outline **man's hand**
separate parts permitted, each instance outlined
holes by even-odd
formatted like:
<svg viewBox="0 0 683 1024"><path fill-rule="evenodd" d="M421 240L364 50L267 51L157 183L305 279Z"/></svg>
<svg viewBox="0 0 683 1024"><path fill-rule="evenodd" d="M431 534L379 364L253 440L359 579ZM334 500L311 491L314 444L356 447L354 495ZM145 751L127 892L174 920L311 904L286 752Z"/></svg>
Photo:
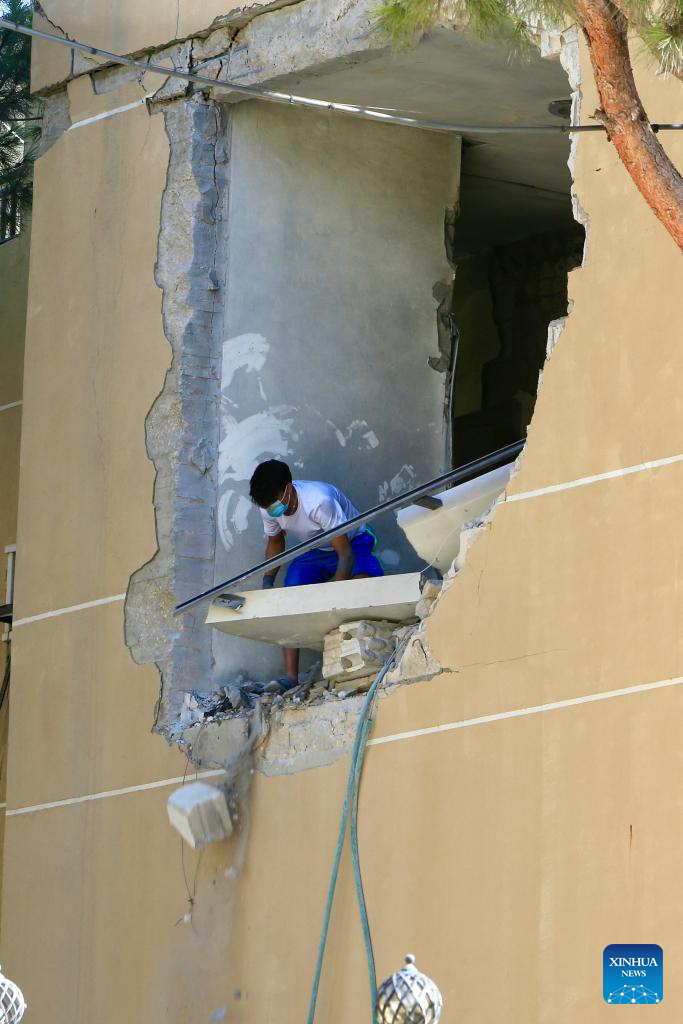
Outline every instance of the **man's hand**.
<svg viewBox="0 0 683 1024"><path fill-rule="evenodd" d="M333 581L338 581L350 579L352 575L354 566L354 555L348 535L342 535L330 541L338 557L338 566Z"/></svg>
<svg viewBox="0 0 683 1024"><path fill-rule="evenodd" d="M282 531L274 536L268 536L265 554L265 561L284 552L286 546L284 533ZM262 589L269 589L273 588L278 571L276 568L275 570L264 575L262 583Z"/></svg>

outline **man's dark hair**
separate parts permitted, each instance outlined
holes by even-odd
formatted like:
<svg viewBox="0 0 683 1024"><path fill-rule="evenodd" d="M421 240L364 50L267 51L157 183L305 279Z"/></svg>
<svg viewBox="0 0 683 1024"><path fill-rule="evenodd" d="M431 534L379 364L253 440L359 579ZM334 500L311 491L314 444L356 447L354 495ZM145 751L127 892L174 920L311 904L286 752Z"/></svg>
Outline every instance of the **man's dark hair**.
<svg viewBox="0 0 683 1024"><path fill-rule="evenodd" d="M275 502L287 485L292 482L292 475L288 464L274 459L259 463L250 480L250 496L253 502L262 508L266 508Z"/></svg>

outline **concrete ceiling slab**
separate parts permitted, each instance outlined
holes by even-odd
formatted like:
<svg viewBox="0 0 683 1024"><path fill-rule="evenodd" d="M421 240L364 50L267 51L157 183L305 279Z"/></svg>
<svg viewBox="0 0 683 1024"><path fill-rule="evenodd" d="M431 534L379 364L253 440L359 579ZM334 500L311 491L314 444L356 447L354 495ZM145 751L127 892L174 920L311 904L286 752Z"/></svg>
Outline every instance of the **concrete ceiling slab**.
<svg viewBox="0 0 683 1024"><path fill-rule="evenodd" d="M551 101L570 98L569 81L558 59L533 56L526 61L512 60L501 45L486 43L459 29L441 28L428 33L416 47L396 53L387 48L371 50L311 68L306 71L279 77L273 85L318 99L378 108L404 115L463 124L544 125L560 126L563 122L547 110ZM568 136L528 134L486 135L473 131L464 134L461 192L461 218L457 227L457 253L470 252L519 237L570 225L572 220L570 196L571 177L567 165L570 144Z"/></svg>
<svg viewBox="0 0 683 1024"><path fill-rule="evenodd" d="M326 73L324 65L302 75L287 76L286 87L320 99L383 108L404 115L460 123L561 125L561 121L547 110L551 101L570 97L568 79L558 59L535 56L525 62L511 60L505 50L497 44L485 43L459 29L438 29L429 33L415 48L394 53L386 49L364 54L362 59ZM568 191L570 179L566 163L570 146L566 136L514 135L487 136L471 132L464 137L482 144L476 163L479 174L485 166L499 168L505 178L553 190Z"/></svg>

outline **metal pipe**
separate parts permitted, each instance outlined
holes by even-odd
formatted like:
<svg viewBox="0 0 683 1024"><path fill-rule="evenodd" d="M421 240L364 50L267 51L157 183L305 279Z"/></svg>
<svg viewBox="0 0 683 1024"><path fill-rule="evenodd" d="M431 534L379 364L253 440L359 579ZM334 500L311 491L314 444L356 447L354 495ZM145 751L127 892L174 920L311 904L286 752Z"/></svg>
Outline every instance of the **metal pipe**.
<svg viewBox="0 0 683 1024"><path fill-rule="evenodd" d="M240 93L247 96L284 104L327 110L375 121L434 131L459 134L571 134L579 132L605 131L605 125L492 125L458 124L419 118L413 118L350 104L338 103L274 91L257 86L248 86L232 82L221 81L195 74L142 61L17 23L9 19L0 18L0 27L9 28L19 33L68 47L91 55L105 58L113 63L137 68L143 72L149 72L179 79L213 89L217 88ZM670 130L681 130L683 124L652 124L653 131Z"/></svg>
<svg viewBox="0 0 683 1024"><path fill-rule="evenodd" d="M179 614L198 604L225 593L226 589L250 577L285 564L301 554L320 546L321 542L334 539L381 515L416 503L417 499L465 482L508 463L513 461L521 453L525 442L520 440L458 468L402 493L358 514L339 526L320 533L310 540L297 544L283 553L261 562L204 592L177 605L173 614Z"/></svg>

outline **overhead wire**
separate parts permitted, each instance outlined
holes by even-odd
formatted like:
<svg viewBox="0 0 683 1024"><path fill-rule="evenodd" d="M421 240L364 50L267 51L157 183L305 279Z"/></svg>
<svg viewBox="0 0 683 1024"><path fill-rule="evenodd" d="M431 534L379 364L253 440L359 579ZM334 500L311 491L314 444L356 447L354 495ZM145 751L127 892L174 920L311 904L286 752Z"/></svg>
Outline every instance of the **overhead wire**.
<svg viewBox="0 0 683 1024"><path fill-rule="evenodd" d="M264 87L217 79L129 57L72 39L20 24L10 19L0 17L0 27L105 59L114 64L136 68L145 73L152 73L175 78L207 88L225 90L277 103L332 111L379 122L395 124L427 130L459 134L568 134L607 131L603 124L586 125L554 124L546 125L460 124L423 118L414 118L367 106L335 102L271 90ZM683 129L683 123L651 123L654 131Z"/></svg>

